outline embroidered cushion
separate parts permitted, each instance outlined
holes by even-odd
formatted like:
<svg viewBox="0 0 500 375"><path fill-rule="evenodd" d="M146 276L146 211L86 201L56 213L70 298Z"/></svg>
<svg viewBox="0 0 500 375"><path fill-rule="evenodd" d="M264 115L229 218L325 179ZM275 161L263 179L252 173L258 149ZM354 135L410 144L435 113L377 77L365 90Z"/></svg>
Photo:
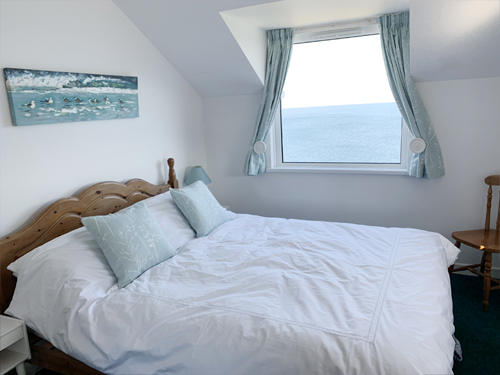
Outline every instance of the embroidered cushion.
<svg viewBox="0 0 500 375"><path fill-rule="evenodd" d="M229 220L227 212L218 202L202 181L196 181L196 182L182 189L170 189L171 195L174 201L196 232L198 237L202 237L207 235L214 229L223 223Z"/></svg>
<svg viewBox="0 0 500 375"><path fill-rule="evenodd" d="M87 217L82 219L82 223L99 245L118 280L118 287L122 288L130 283L150 268L167 259L177 254L161 230L157 222L143 201L132 206L113 214L102 216Z"/></svg>

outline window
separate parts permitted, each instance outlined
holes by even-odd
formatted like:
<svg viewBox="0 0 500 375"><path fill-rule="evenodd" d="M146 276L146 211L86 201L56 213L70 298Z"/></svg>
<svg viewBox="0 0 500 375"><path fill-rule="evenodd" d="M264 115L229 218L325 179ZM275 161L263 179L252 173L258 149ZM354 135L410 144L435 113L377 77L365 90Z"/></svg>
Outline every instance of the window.
<svg viewBox="0 0 500 375"><path fill-rule="evenodd" d="M324 30L297 32L294 47L281 102L281 113L277 117L272 147L271 166L267 171L328 171L407 174L409 154L407 148L409 134L391 92L384 65L378 28L374 21L368 21L364 24Z"/></svg>

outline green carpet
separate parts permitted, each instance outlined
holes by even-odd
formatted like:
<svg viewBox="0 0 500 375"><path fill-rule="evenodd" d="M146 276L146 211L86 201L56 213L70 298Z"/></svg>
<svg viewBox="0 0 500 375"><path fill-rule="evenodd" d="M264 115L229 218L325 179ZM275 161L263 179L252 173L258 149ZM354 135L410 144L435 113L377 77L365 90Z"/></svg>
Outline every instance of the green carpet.
<svg viewBox="0 0 500 375"><path fill-rule="evenodd" d="M455 375L496 375L500 373L500 291L490 291L490 305L487 313L483 311L482 301L483 295L483 283L480 277L454 274L451 277L453 299L454 303L455 336L461 343L463 358L462 362L455 361L454 371Z"/></svg>

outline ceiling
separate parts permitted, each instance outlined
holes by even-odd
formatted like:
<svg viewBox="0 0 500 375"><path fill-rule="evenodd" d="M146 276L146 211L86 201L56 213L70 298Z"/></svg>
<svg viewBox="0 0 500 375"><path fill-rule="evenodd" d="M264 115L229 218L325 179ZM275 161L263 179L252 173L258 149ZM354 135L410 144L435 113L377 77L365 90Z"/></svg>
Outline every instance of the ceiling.
<svg viewBox="0 0 500 375"><path fill-rule="evenodd" d="M244 21L266 30L272 29L292 27L296 28L306 26L317 25L342 22L352 20L371 18L385 14L390 13L405 11L409 9L410 0L284 0L230 10L225 12Z"/></svg>
<svg viewBox="0 0 500 375"><path fill-rule="evenodd" d="M112 0L122 11L165 57L174 67L202 97L213 97L252 94L259 93L262 88L262 82L219 13L227 10L270 2L270 0L152 0L145 1L129 0Z"/></svg>
<svg viewBox="0 0 500 375"><path fill-rule="evenodd" d="M412 43L411 50L412 75L419 81L478 78L500 76L500 0L237 0L112 0L202 97L211 97L258 94L263 88L266 43L265 30L288 27L299 27L370 18L383 14L411 10Z"/></svg>

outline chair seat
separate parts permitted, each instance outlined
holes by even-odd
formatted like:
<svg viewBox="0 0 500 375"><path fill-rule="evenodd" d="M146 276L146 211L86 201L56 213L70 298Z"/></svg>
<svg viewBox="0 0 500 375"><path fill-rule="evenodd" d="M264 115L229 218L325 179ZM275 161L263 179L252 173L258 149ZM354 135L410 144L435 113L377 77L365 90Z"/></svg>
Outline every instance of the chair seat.
<svg viewBox="0 0 500 375"><path fill-rule="evenodd" d="M486 231L483 229L477 229L479 230L461 231L453 232L452 237L456 240L466 245L473 247L477 249L494 253L500 253L500 232L495 230Z"/></svg>

